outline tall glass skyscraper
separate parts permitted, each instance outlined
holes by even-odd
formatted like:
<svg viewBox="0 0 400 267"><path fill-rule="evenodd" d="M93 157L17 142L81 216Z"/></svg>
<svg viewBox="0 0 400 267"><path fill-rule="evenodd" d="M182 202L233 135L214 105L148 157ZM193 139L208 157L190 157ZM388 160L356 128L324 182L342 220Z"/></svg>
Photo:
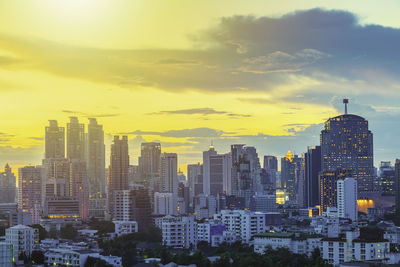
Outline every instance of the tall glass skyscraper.
<svg viewBox="0 0 400 267"><path fill-rule="evenodd" d="M353 177L357 180L358 187L358 191L373 191L373 185L374 172L373 161L373 135L368 128L368 121L359 116L350 114L346 114L331 118L325 122L325 127L320 136L321 150L321 166L323 172L329 171L333 171L339 168L352 170Z"/></svg>

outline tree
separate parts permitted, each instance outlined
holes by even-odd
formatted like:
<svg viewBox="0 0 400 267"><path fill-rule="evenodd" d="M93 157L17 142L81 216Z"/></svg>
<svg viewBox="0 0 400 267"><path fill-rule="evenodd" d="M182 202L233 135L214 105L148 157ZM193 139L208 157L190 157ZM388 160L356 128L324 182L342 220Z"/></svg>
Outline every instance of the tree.
<svg viewBox="0 0 400 267"><path fill-rule="evenodd" d="M67 224L65 227L61 228L60 234L61 238L65 239L69 239L72 240L76 238L78 234L77 230L70 224Z"/></svg>
<svg viewBox="0 0 400 267"><path fill-rule="evenodd" d="M32 263L39 264L44 264L45 258L45 257L42 251L38 250L34 250L36 251L32 251L31 256L31 260L34 262Z"/></svg>
<svg viewBox="0 0 400 267"><path fill-rule="evenodd" d="M84 267L111 267L113 266L109 264L105 261L101 259L92 257L89 256L86 261Z"/></svg>
<svg viewBox="0 0 400 267"><path fill-rule="evenodd" d="M47 235L47 232L44 227L43 227L39 224L35 224L31 226L33 227L32 228L38 229L39 233L39 239L42 240L46 239Z"/></svg>

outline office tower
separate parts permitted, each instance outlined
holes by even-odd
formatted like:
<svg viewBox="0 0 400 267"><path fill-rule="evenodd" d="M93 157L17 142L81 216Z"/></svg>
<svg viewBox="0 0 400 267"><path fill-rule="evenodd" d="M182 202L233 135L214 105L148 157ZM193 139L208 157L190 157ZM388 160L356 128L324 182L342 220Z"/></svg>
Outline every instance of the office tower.
<svg viewBox="0 0 400 267"><path fill-rule="evenodd" d="M400 218L400 159L396 159L395 166L395 195L396 213L397 217Z"/></svg>
<svg viewBox="0 0 400 267"><path fill-rule="evenodd" d="M137 188L133 190L131 190L130 195L131 193L132 204L131 208L132 212L132 221L136 221L138 223L138 227L139 231L142 231L150 225L151 225L152 221L151 215L152 211L151 206L151 201L149 195L148 189L147 189L143 187L141 188Z"/></svg>
<svg viewBox="0 0 400 267"><path fill-rule="evenodd" d="M0 172L0 203L11 203L16 202L16 178L14 174L13 175L12 170L8 164L6 164L5 167L4 172Z"/></svg>
<svg viewBox="0 0 400 267"><path fill-rule="evenodd" d="M76 117L70 117L70 121L67 125L67 158L70 159L85 160L85 135L84 128L85 130L84 124L80 124L78 118Z"/></svg>
<svg viewBox="0 0 400 267"><path fill-rule="evenodd" d="M177 209L177 197L172 193L163 193L155 192L154 195L154 214L159 215L176 215L178 214Z"/></svg>
<svg viewBox="0 0 400 267"><path fill-rule="evenodd" d="M268 176L269 176L271 181L273 184L273 188L276 189L277 178L278 166L278 161L276 157L275 156L267 155L265 156L264 157L264 162L263 167L267 172Z"/></svg>
<svg viewBox="0 0 400 267"><path fill-rule="evenodd" d="M257 179L257 175L259 174L260 164L259 160L258 155L254 147L246 147L240 144L231 145L232 172L230 177L232 177L231 188L232 195L244 199L244 206L249 209L251 196L254 194L255 189L254 185Z"/></svg>
<svg viewBox="0 0 400 267"><path fill-rule="evenodd" d="M278 169L278 162L276 157L275 156L267 155L263 157L265 158L264 159L263 168L267 170L269 170L268 169L277 171Z"/></svg>
<svg viewBox="0 0 400 267"><path fill-rule="evenodd" d="M173 193L176 198L178 195L178 185L177 164L178 166L177 159L177 154L175 153L163 153L161 156L160 174L161 186L161 192L166 193Z"/></svg>
<svg viewBox="0 0 400 267"><path fill-rule="evenodd" d="M49 126L45 127L45 157L46 159L51 158L64 158L65 156L65 133L64 135L65 130L64 127L58 127L58 124L56 120L49 120Z"/></svg>
<svg viewBox="0 0 400 267"><path fill-rule="evenodd" d="M123 136L121 140L118 136L114 136L113 144L111 146L110 161L108 181L108 201L109 205L108 208L111 215L113 216L114 206L114 190L129 190L128 179L129 160L128 147L128 140L127 136Z"/></svg>
<svg viewBox="0 0 400 267"><path fill-rule="evenodd" d="M326 211L327 207L337 207L337 181L343 179L347 177L351 177L351 170L341 169L340 168L333 171L325 172L321 172L319 176L320 192L320 199L321 211Z"/></svg>
<svg viewBox="0 0 400 267"><path fill-rule="evenodd" d="M86 167L86 162L81 160L76 159L72 159L70 162L70 176L71 186L70 188L71 192L71 196L79 201L79 210L81 218L86 219L89 215L88 206L89 208L89 187L87 174Z"/></svg>
<svg viewBox="0 0 400 267"><path fill-rule="evenodd" d="M337 198L338 212L339 218L347 218L353 221L357 221L358 216L357 199L357 181L353 178L346 178L343 180L337 180Z"/></svg>
<svg viewBox="0 0 400 267"><path fill-rule="evenodd" d="M68 159L62 158L50 158L48 159L44 159L42 164L44 169L44 178L42 182L43 184L43 193L42 198L64 197L69 197L71 192L70 169L70 163Z"/></svg>
<svg viewBox="0 0 400 267"><path fill-rule="evenodd" d="M338 168L351 169L353 173L353 177L357 180L358 187L358 191L373 191L373 185L374 172L373 161L373 135L368 128L368 121L359 116L345 113L345 114L330 119L325 122L325 128L321 132L320 138L321 144L321 157L322 171L332 171Z"/></svg>
<svg viewBox="0 0 400 267"><path fill-rule="evenodd" d="M161 147L160 143L151 142L149 143L141 143L141 155L139 158L139 168L140 178L141 182L150 187L152 192L156 192L160 190L160 171L161 151Z"/></svg>
<svg viewBox="0 0 400 267"><path fill-rule="evenodd" d="M302 158L300 158L296 155L293 155L289 149L285 157L281 158L281 185L282 189L286 190L290 201L296 201L296 181L300 180L302 165Z"/></svg>
<svg viewBox="0 0 400 267"><path fill-rule="evenodd" d="M379 183L377 187L382 194L382 195L393 196L395 195L395 168L391 165L390 161L386 162L382 161L379 170Z"/></svg>
<svg viewBox="0 0 400 267"><path fill-rule="evenodd" d="M194 201L193 200L193 197L199 194L203 193L202 165L199 163L195 164L188 164L187 167L187 174L188 180L189 194L190 202Z"/></svg>
<svg viewBox="0 0 400 267"><path fill-rule="evenodd" d="M315 207L313 206L319 205L320 198L319 187L319 174L321 170L321 146L314 146L312 147L308 147L307 153L304 153L304 160L303 164L304 168L304 179L305 183L304 192L304 203L306 208L311 207Z"/></svg>
<svg viewBox="0 0 400 267"><path fill-rule="evenodd" d="M105 197L106 190L105 167L105 152L104 135L103 126L98 124L96 119L90 118L89 120L87 138L87 166L89 185L89 192L91 198L98 197Z"/></svg>
<svg viewBox="0 0 400 267"><path fill-rule="evenodd" d="M231 190L231 161L230 154L219 154L215 151L214 147L211 146L208 151L203 152L203 191L206 196L212 195L216 196L219 194L225 193L230 194Z"/></svg>
<svg viewBox="0 0 400 267"><path fill-rule="evenodd" d="M19 183L18 192L18 206L22 211L30 214L32 219L32 223L35 224L39 223L40 219L40 215L42 200L42 182L43 168L39 166L36 167L32 166L27 166L19 169L19 174L18 185Z"/></svg>

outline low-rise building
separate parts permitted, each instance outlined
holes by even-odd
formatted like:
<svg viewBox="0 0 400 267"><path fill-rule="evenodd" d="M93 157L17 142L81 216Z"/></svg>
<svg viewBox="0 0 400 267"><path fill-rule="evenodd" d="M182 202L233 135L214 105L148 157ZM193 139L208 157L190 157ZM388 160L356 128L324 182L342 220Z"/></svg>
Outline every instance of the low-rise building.
<svg viewBox="0 0 400 267"><path fill-rule="evenodd" d="M0 266L5 267L13 267L14 265L14 264L13 245L9 243L5 242L0 242Z"/></svg>
<svg viewBox="0 0 400 267"><path fill-rule="evenodd" d="M118 236L125 235L123 234L128 234L136 232L138 232L138 225L136 221L113 221L113 222L115 226L115 234Z"/></svg>
<svg viewBox="0 0 400 267"><path fill-rule="evenodd" d="M39 240L39 233L37 229L22 225L19 225L6 229L6 242L13 245L14 258L18 260L20 256L26 255L28 257L31 255L32 251L38 248Z"/></svg>

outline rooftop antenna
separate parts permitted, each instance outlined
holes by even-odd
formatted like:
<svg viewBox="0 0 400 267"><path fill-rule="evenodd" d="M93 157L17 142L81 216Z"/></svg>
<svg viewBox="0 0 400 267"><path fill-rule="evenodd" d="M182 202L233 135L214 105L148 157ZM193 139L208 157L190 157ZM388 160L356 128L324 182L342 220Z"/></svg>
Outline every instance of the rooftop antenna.
<svg viewBox="0 0 400 267"><path fill-rule="evenodd" d="M347 108L348 102L349 104L349 99L343 99L343 103L345 104L345 114L348 114Z"/></svg>

